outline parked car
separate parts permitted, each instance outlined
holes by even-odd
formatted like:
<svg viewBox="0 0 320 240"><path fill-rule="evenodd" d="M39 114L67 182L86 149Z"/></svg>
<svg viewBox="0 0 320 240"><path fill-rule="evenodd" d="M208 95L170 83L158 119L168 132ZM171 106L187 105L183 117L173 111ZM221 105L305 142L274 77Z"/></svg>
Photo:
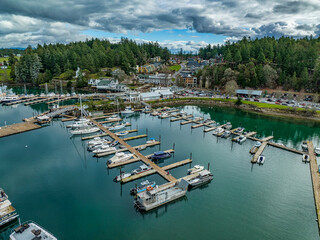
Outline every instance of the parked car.
<svg viewBox="0 0 320 240"><path fill-rule="evenodd" d="M255 98L254 100L255 102L259 102L259 99Z"/></svg>

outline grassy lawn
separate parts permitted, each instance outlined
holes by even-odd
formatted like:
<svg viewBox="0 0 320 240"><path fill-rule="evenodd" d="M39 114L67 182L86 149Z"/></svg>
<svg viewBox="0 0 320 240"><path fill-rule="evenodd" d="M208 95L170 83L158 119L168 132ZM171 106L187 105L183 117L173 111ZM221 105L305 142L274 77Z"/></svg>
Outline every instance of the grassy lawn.
<svg viewBox="0 0 320 240"><path fill-rule="evenodd" d="M6 61L8 64L8 58L0 57L0 62Z"/></svg>
<svg viewBox="0 0 320 240"><path fill-rule="evenodd" d="M3 78L3 76L6 70L7 76L7 80L10 80L10 74L11 70L10 67L7 69L0 69L0 81L3 81L4 76Z"/></svg>
<svg viewBox="0 0 320 240"><path fill-rule="evenodd" d="M169 69L173 71L178 71L182 68L181 67L180 65L172 65L174 66L170 66Z"/></svg>

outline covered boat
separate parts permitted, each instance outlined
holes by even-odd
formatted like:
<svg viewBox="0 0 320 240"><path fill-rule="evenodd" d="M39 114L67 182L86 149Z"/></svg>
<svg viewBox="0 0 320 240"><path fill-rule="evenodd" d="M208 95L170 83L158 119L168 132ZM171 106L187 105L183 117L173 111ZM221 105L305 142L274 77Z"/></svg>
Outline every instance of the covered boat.
<svg viewBox="0 0 320 240"><path fill-rule="evenodd" d="M207 170L204 170L200 171L198 176L189 180L188 179L189 187L190 188L195 188L207 183L211 182L213 178L213 176L211 172Z"/></svg>
<svg viewBox="0 0 320 240"><path fill-rule="evenodd" d="M265 156L264 155L260 155L257 160L258 165L259 164L263 164L265 160Z"/></svg>
<svg viewBox="0 0 320 240"><path fill-rule="evenodd" d="M10 240L38 240L42 239L47 240L57 240L57 238L51 233L36 223L31 221L29 221L22 224L13 230L10 236Z"/></svg>
<svg viewBox="0 0 320 240"><path fill-rule="evenodd" d="M306 162L310 162L310 158L308 154L303 154L302 159L302 161L306 163Z"/></svg>
<svg viewBox="0 0 320 240"><path fill-rule="evenodd" d="M136 195L136 194L147 190L147 189L151 190L150 189L155 187L156 185L156 183L154 181L150 182L147 180L146 180L142 182L141 181L140 186L136 186L135 188L131 188L130 190L130 194L132 195Z"/></svg>
<svg viewBox="0 0 320 240"><path fill-rule="evenodd" d="M171 157L171 153L162 151L157 151L159 152L154 152L154 153L151 157L152 160L158 160L162 159L169 158Z"/></svg>
<svg viewBox="0 0 320 240"><path fill-rule="evenodd" d="M192 168L188 169L188 174L194 174L198 172L202 172L200 171L204 170L204 166L196 165Z"/></svg>

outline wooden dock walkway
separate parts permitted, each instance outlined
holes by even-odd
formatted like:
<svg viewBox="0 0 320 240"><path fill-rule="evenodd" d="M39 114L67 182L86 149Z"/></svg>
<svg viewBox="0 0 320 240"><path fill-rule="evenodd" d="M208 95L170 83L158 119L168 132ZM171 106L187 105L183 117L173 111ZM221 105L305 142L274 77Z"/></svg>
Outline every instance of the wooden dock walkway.
<svg viewBox="0 0 320 240"><path fill-rule="evenodd" d="M320 230L320 223L319 219L320 211L320 176L318 170L318 166L315 153L314 152L314 147L312 142L310 141L307 142L308 147L308 151L310 159L310 171L312 183L314 198L316 211L317 217L317 221L318 227Z"/></svg>
<svg viewBox="0 0 320 240"><path fill-rule="evenodd" d="M209 125L216 123L214 122L216 121L211 120L213 121L209 121L205 123L195 124L197 125L192 125L191 128L198 128L204 126L211 127L213 127Z"/></svg>
<svg viewBox="0 0 320 240"><path fill-rule="evenodd" d="M139 135L130 137L123 138L124 141L128 141L142 138L145 138L149 135L145 134L141 134L143 135Z"/></svg>
<svg viewBox="0 0 320 240"><path fill-rule="evenodd" d="M29 131L41 128L41 126L37 124L36 124L32 121L28 121L30 122L23 122L10 125L0 127L0 138L12 135Z"/></svg>
<svg viewBox="0 0 320 240"><path fill-rule="evenodd" d="M302 151L292 148L287 147L282 145L280 145L276 143L271 142L267 142L268 144L274 147L275 147L285 150L295 153L300 154L302 154L300 155L304 154Z"/></svg>
<svg viewBox="0 0 320 240"><path fill-rule="evenodd" d="M55 97L51 97L47 98L43 98L39 100L28 102L24 103L25 106L27 106L35 104L41 103L55 99L57 98Z"/></svg>
<svg viewBox="0 0 320 240"><path fill-rule="evenodd" d="M190 120L188 119L194 116L191 114L189 115L187 115L185 116L172 119L169 120L172 122L173 122L181 120Z"/></svg>
<svg viewBox="0 0 320 240"><path fill-rule="evenodd" d="M224 125L221 125L213 127L206 128L202 131L206 132L209 132L214 130L220 127L223 127L227 124L222 124Z"/></svg>
<svg viewBox="0 0 320 240"><path fill-rule="evenodd" d="M166 171L147 158L138 151L137 148L135 148L131 146L123 140L110 131L101 124L91 118L91 121L103 131L106 133L115 140L119 141L119 143L126 147L130 152L139 158L146 164L147 164L151 167L162 176L162 177L171 182L175 182L178 180L172 176L167 174ZM160 144L160 142L157 143Z"/></svg>
<svg viewBox="0 0 320 240"><path fill-rule="evenodd" d="M46 102L46 104L47 104L50 105L48 104L60 103L60 102L76 98L77 98L79 97L70 96L68 97L66 97L60 98L56 100Z"/></svg>
<svg viewBox="0 0 320 240"><path fill-rule="evenodd" d="M200 118L191 120L183 121L185 122L180 122L181 125L190 124L188 123L193 123L200 124L200 121L204 120L203 119L201 116Z"/></svg>
<svg viewBox="0 0 320 240"><path fill-rule="evenodd" d="M129 177L122 179L121 183L125 183L136 180L140 178L145 177L156 173L158 172L154 169L151 169L151 170L138 174L133 175ZM166 176L170 176L172 175L168 175L166 171L170 170L177 167L193 162L192 161L191 159L187 159L182 161L181 161L165 166L161 168L160 169L166 173ZM176 179L175 181L177 181Z"/></svg>
<svg viewBox="0 0 320 240"><path fill-rule="evenodd" d="M257 151L252 158L251 162L254 163L256 163L260 155L261 155L268 143L269 142L263 142Z"/></svg>

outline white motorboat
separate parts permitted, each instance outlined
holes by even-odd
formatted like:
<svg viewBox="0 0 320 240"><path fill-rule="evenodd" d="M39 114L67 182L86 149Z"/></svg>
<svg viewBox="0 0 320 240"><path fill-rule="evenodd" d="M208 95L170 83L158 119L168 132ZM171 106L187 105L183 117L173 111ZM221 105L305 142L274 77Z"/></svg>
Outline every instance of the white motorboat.
<svg viewBox="0 0 320 240"><path fill-rule="evenodd" d="M133 175L148 171L152 169L151 167L145 164L142 165L138 167L139 168L133 170L131 173Z"/></svg>
<svg viewBox="0 0 320 240"><path fill-rule="evenodd" d="M119 132L115 134L118 136L125 136L130 132L127 131L123 131L125 132Z"/></svg>
<svg viewBox="0 0 320 240"><path fill-rule="evenodd" d="M200 171L198 176L187 181L189 184L189 188L195 188L207 183L211 181L212 181L213 177L212 173L210 171L206 170L201 170L203 171Z"/></svg>
<svg viewBox="0 0 320 240"><path fill-rule="evenodd" d="M1 187L0 190L0 227L8 223L13 221L18 218L19 215L17 214L16 209L12 206L10 201L9 200L7 195Z"/></svg>
<svg viewBox="0 0 320 240"><path fill-rule="evenodd" d="M152 138L151 138L145 143L149 144L157 142L156 141L156 139Z"/></svg>
<svg viewBox="0 0 320 240"><path fill-rule="evenodd" d="M237 142L241 144L241 143L245 142L247 138L245 136L241 135L240 135L237 141Z"/></svg>
<svg viewBox="0 0 320 240"><path fill-rule="evenodd" d="M306 141L303 141L301 144L301 148L302 146L303 151L307 151L308 150L308 146Z"/></svg>
<svg viewBox="0 0 320 240"><path fill-rule="evenodd" d="M52 240L57 240L57 238L52 234L36 223L31 221L29 221L24 223L12 230L9 240L28 240L39 239Z"/></svg>
<svg viewBox="0 0 320 240"><path fill-rule="evenodd" d="M320 155L320 147L318 147L314 149L315 154L318 156Z"/></svg>
<svg viewBox="0 0 320 240"><path fill-rule="evenodd" d="M310 162L310 158L308 154L303 154L302 159L302 161L306 163L306 162Z"/></svg>
<svg viewBox="0 0 320 240"><path fill-rule="evenodd" d="M261 142L260 141L256 141L255 146L255 147L259 148L261 146Z"/></svg>
<svg viewBox="0 0 320 240"><path fill-rule="evenodd" d="M107 118L108 121L114 120L118 120L119 118L119 116L117 115L113 115Z"/></svg>
<svg viewBox="0 0 320 240"><path fill-rule="evenodd" d="M222 135L224 131L224 129L220 127L219 127L215 129L212 134L217 136L221 134Z"/></svg>
<svg viewBox="0 0 320 240"><path fill-rule="evenodd" d="M105 145L108 145L109 142L107 141L101 141L101 143L92 145L89 145L87 148L88 151L93 151L100 148Z"/></svg>
<svg viewBox="0 0 320 240"><path fill-rule="evenodd" d="M19 100L19 97L15 95L11 95L13 96L4 96L6 97L2 98L1 103L9 103L14 102Z"/></svg>
<svg viewBox="0 0 320 240"><path fill-rule="evenodd" d="M230 130L232 128L232 124L229 122L227 122L224 126L225 129Z"/></svg>
<svg viewBox="0 0 320 240"><path fill-rule="evenodd" d="M129 107L126 107L125 110L121 111L121 114L124 115L130 115L134 113L134 112L133 108Z"/></svg>
<svg viewBox="0 0 320 240"><path fill-rule="evenodd" d="M73 124L67 125L67 128L73 128L71 129L80 128L85 128L89 126L93 126L91 122L87 122L83 121L84 122L80 121L76 121L78 122L74 122Z"/></svg>
<svg viewBox="0 0 320 240"><path fill-rule="evenodd" d="M244 129L245 128L239 127L233 132L238 133L243 133Z"/></svg>
<svg viewBox="0 0 320 240"><path fill-rule="evenodd" d="M133 158L133 154L126 154L122 152L117 152L119 153L116 153L113 157L109 159L107 163L110 164L124 161L129 160L132 156Z"/></svg>
<svg viewBox="0 0 320 240"><path fill-rule="evenodd" d="M109 128L110 131L113 131L122 129L126 127L126 123L122 124L118 124Z"/></svg>
<svg viewBox="0 0 320 240"><path fill-rule="evenodd" d="M223 138L227 138L231 135L231 131L228 131L228 130L224 132L221 137Z"/></svg>
<svg viewBox="0 0 320 240"><path fill-rule="evenodd" d="M122 172L122 173L114 178L114 181L119 182L123 179L131 176L133 174L129 173L126 173Z"/></svg>
<svg viewBox="0 0 320 240"><path fill-rule="evenodd" d="M196 165L192 168L188 169L188 174L190 174L190 175L195 173L200 172L203 170L204 170L204 166Z"/></svg>
<svg viewBox="0 0 320 240"><path fill-rule="evenodd" d="M260 155L257 160L258 165L259 164L263 164L265 160L265 156L264 155Z"/></svg>
<svg viewBox="0 0 320 240"><path fill-rule="evenodd" d="M170 115L167 113L165 112L163 113L157 117L161 118L168 118Z"/></svg>
<svg viewBox="0 0 320 240"><path fill-rule="evenodd" d="M88 127L86 128L81 128L73 130L70 131L71 134L76 135L81 135L94 133L100 131L100 128L96 127Z"/></svg>
<svg viewBox="0 0 320 240"><path fill-rule="evenodd" d="M100 144L102 141L107 140L100 137L95 137L94 139L89 141L87 144L89 147L89 145L93 145Z"/></svg>
<svg viewBox="0 0 320 240"><path fill-rule="evenodd" d="M114 151L116 151L116 148L115 147L111 147L108 145L102 145L101 147L93 151L93 153L97 154L100 153L104 153Z"/></svg>

